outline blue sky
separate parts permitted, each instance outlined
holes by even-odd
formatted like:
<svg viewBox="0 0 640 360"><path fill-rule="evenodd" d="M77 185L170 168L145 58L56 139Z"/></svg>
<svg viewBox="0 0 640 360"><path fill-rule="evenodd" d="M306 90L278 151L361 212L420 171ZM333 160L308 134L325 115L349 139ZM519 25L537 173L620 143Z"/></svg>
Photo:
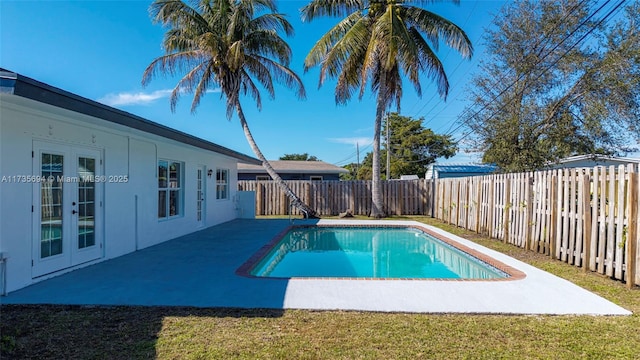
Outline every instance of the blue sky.
<svg viewBox="0 0 640 360"><path fill-rule="evenodd" d="M237 118L227 121L224 102L214 90L206 95L195 115L190 112L191 97L183 96L175 113L170 112L168 93L175 85L177 79L157 78L143 89L140 77L147 65L162 53L161 44L163 28L152 23L148 14L149 1L128 0L114 1L28 1L0 0L0 67L7 69L77 94L118 108L247 154L252 155ZM297 34L288 40L294 55L290 67L302 77L307 93L307 100L298 100L293 92L284 88L277 88L275 100L270 100L263 92L263 109L259 113L252 99L243 99L243 106L255 139L268 159L275 159L289 153L307 153L339 166L356 161L356 141L360 144L360 160L370 149L375 111L375 98L368 92L361 101L356 98L345 106L336 106L334 100L334 81L328 81L318 89L318 69L303 73L303 61L311 46L338 20L329 18L302 24L298 10L305 5L305 1L278 1L279 11L287 14ZM502 5L504 1L462 0L458 6L447 2L426 6L431 10L453 21L465 30L474 44L475 54L471 60L465 60L442 44L438 53L445 66L451 87L446 103L439 98L433 85L425 75L422 82L423 98L418 98L410 84L406 82L402 104L402 115L425 118L424 125L439 133L448 133L465 104L469 82L483 56L482 34ZM478 156L462 153L446 161L479 161ZM458 132L453 134L456 140L463 134Z"/></svg>

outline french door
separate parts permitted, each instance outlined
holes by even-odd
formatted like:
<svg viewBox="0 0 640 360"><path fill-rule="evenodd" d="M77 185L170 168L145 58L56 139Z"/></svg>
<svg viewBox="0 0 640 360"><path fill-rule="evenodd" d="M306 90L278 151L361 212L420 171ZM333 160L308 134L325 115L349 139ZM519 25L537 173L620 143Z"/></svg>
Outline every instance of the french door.
<svg viewBox="0 0 640 360"><path fill-rule="evenodd" d="M97 149L33 141L33 173L38 181L33 181L33 228L32 277L40 276L102 257L102 203L103 179L101 167L101 152Z"/></svg>

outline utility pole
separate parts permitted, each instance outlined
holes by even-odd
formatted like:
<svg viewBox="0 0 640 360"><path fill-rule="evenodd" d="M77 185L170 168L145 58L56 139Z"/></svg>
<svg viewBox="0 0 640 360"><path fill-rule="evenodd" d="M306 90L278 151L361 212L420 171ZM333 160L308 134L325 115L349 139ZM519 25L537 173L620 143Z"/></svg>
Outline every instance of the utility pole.
<svg viewBox="0 0 640 360"><path fill-rule="evenodd" d="M387 150L386 163L386 179L390 181L390 155L391 151L390 146L390 118L388 112L386 115L386 146Z"/></svg>

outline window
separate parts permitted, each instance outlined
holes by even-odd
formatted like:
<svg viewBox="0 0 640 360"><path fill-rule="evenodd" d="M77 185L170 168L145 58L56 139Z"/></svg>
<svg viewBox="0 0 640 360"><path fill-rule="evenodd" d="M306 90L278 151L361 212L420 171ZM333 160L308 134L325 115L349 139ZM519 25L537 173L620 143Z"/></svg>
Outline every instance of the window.
<svg viewBox="0 0 640 360"><path fill-rule="evenodd" d="M229 171L224 169L217 169L216 174L216 199L228 199L229 196L228 191L229 184L228 181L228 175Z"/></svg>
<svg viewBox="0 0 640 360"><path fill-rule="evenodd" d="M256 181L270 181L271 179L271 177L269 176L259 175L257 176L256 177Z"/></svg>
<svg viewBox="0 0 640 360"><path fill-rule="evenodd" d="M183 164L179 162L166 160L158 160L158 218L169 218L182 215L182 197L183 191L182 186Z"/></svg>
<svg viewBox="0 0 640 360"><path fill-rule="evenodd" d="M323 177L321 176L310 176L310 180L313 181L322 181L323 179Z"/></svg>

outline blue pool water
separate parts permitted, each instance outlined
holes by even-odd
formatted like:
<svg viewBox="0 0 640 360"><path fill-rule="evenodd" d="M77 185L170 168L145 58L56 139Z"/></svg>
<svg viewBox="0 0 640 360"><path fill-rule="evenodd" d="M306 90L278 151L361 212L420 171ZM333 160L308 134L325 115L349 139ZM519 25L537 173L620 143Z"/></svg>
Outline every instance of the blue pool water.
<svg viewBox="0 0 640 360"><path fill-rule="evenodd" d="M364 228L344 227L303 227L290 230L250 271L252 275L262 277L341 277L364 278L411 278L434 279L484 279L507 278L507 274L417 229L409 228L369 227Z"/></svg>

